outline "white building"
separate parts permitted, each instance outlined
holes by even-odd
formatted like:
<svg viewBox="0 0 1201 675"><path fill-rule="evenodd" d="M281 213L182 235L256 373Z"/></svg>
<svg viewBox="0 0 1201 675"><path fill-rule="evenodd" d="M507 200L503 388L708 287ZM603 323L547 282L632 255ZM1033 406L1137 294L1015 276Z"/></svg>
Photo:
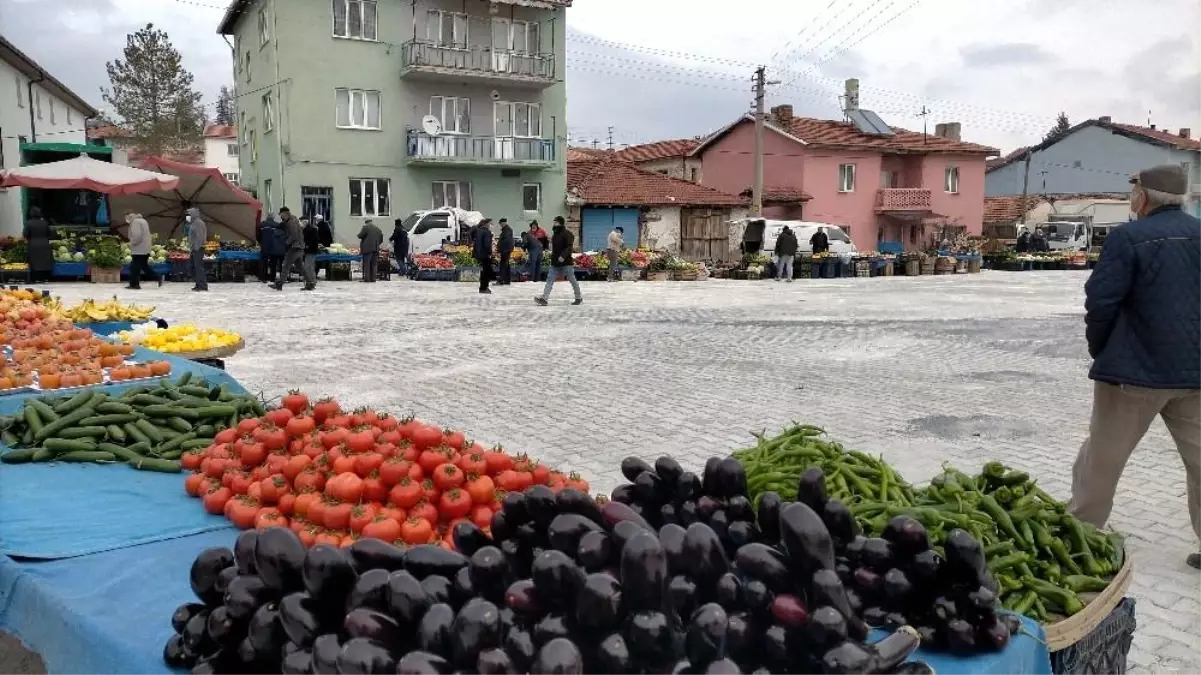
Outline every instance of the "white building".
<svg viewBox="0 0 1201 675"><path fill-rule="evenodd" d="M204 134L204 166L218 168L229 181L238 186L241 174L239 161L238 134L237 126L212 124L205 127Z"/></svg>
<svg viewBox="0 0 1201 675"><path fill-rule="evenodd" d="M86 119L99 115L96 110L0 35L0 168L9 169L21 166L24 153L53 149L54 144L86 144ZM19 236L23 227L22 192L20 188L0 189L0 236Z"/></svg>

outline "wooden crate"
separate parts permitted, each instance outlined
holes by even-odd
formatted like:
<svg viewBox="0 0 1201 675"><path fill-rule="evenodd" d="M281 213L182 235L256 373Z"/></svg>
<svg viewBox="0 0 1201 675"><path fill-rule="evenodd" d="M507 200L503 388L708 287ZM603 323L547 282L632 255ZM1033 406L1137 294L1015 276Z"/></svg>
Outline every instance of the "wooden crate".
<svg viewBox="0 0 1201 675"><path fill-rule="evenodd" d="M1078 613L1061 621L1045 626L1046 639L1049 651L1058 651L1077 643L1093 632L1123 599L1129 587L1133 572L1132 561L1128 553L1123 565L1105 590L1101 592Z"/></svg>
<svg viewBox="0 0 1201 675"><path fill-rule="evenodd" d="M104 268L90 267L90 279L91 283L120 283L120 268Z"/></svg>

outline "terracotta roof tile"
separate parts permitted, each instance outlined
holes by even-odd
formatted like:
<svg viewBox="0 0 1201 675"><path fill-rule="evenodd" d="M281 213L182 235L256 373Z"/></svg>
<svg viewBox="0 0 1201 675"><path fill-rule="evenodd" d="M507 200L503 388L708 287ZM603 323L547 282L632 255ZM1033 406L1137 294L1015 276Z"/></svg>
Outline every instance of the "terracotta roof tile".
<svg viewBox="0 0 1201 675"><path fill-rule="evenodd" d="M1178 149L1185 150L1201 151L1201 140L1181 136L1169 132L1165 130L1120 123L1108 123L1109 127L1157 141L1170 145ZM1101 126L1106 126L1103 122Z"/></svg>
<svg viewBox="0 0 1201 675"><path fill-rule="evenodd" d="M203 134L204 138L237 138L237 125L224 125L212 124L205 127Z"/></svg>
<svg viewBox="0 0 1201 675"><path fill-rule="evenodd" d="M794 118L786 130L811 145L865 148L877 149L883 152L939 153L998 154L998 150L988 146L909 131L898 127L891 127L895 136L880 136L863 133L849 122L809 118Z"/></svg>
<svg viewBox="0 0 1201 675"><path fill-rule="evenodd" d="M985 197L983 223L1003 223L1019 220L1024 214L1044 200L1041 195L1026 196L1025 205L1023 209L1023 197L1021 195L1009 196Z"/></svg>
<svg viewBox="0 0 1201 675"><path fill-rule="evenodd" d="M620 160L615 154L567 163L567 186L569 191L586 203L640 206L670 205L683 206L736 206L744 204L743 199L688 181L641 169L629 162Z"/></svg>
<svg viewBox="0 0 1201 675"><path fill-rule="evenodd" d="M812 196L804 192L789 186L764 186L763 202L788 203L792 203L808 201L812 199ZM753 194L753 187L748 187L741 192L739 196L750 199Z"/></svg>
<svg viewBox="0 0 1201 675"><path fill-rule="evenodd" d="M109 124L87 130L87 136L90 138L128 138L132 136L130 132L120 127Z"/></svg>
<svg viewBox="0 0 1201 675"><path fill-rule="evenodd" d="M204 154L201 149L188 149L190 150L170 151L157 155L162 158L182 163L199 165L203 164ZM139 164L144 160L154 156L133 148L128 153L128 159L129 165L133 166Z"/></svg>
<svg viewBox="0 0 1201 675"><path fill-rule="evenodd" d="M567 153L567 162L580 161L596 158L604 155L608 151L599 149L582 147L569 147Z"/></svg>
<svg viewBox="0 0 1201 675"><path fill-rule="evenodd" d="M986 162L986 172L1009 164L1021 158L1030 147L1024 146L1016 149L1002 157L988 159Z"/></svg>
<svg viewBox="0 0 1201 675"><path fill-rule="evenodd" d="M649 143L627 147L615 153L617 157L623 160L638 163L673 157L680 157L690 154L700 143L699 139L677 139Z"/></svg>
<svg viewBox="0 0 1201 675"><path fill-rule="evenodd" d="M1098 119L1091 119L1076 125L1063 134L1028 148L1020 148L999 159L989 161L987 171L992 171L1020 160L1026 150L1036 153L1049 147L1063 138L1087 126L1097 126L1112 132L1159 145L1165 145L1182 150L1201 151L1201 140L1180 136L1164 130L1128 124L1108 122Z"/></svg>

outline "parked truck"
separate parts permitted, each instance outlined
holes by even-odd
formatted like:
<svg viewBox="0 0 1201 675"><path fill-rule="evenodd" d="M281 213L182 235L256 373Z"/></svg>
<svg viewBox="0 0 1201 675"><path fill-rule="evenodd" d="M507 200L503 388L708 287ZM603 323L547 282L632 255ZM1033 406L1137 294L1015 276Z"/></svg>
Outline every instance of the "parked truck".
<svg viewBox="0 0 1201 675"><path fill-rule="evenodd" d="M440 209L414 211L401 222L409 236L409 251L405 252L406 257L410 256L435 252L442 249L443 244L461 242L466 240L468 230L479 223L483 218L482 213L455 208L438 208Z"/></svg>

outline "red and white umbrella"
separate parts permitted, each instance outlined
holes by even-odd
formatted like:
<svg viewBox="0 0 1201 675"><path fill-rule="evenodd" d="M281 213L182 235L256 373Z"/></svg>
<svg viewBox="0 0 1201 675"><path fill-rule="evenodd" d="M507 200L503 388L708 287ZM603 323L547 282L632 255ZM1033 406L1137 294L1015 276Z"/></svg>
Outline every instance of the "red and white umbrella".
<svg viewBox="0 0 1201 675"><path fill-rule="evenodd" d="M175 176L94 159L85 155L70 159L21 167L8 170L0 170L0 187L19 187L49 189L84 189L111 195L126 195L165 190L174 190L181 181Z"/></svg>
<svg viewBox="0 0 1201 675"><path fill-rule="evenodd" d="M192 207L198 208L211 236L217 234L225 241L242 239L254 242L257 222L261 219L262 204L249 194L227 180L218 168L189 164L152 156L139 164L143 169L169 174L178 182L172 188L122 196L109 200L114 218L119 219L122 213L133 212L140 213L148 222L153 232L168 240L180 233L186 209Z"/></svg>

